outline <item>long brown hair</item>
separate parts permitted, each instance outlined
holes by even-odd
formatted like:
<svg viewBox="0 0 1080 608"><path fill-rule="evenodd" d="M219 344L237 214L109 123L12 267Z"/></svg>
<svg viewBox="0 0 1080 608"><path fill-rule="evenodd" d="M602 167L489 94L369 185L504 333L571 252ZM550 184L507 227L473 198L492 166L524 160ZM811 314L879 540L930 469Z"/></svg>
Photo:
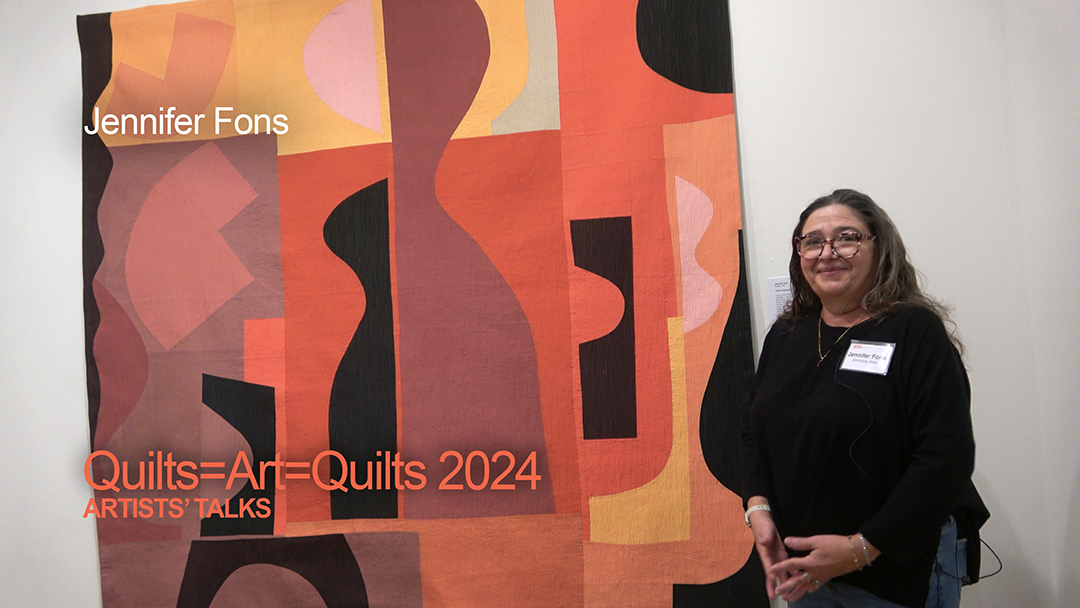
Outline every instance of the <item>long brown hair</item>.
<svg viewBox="0 0 1080 608"><path fill-rule="evenodd" d="M839 189L828 195L818 198L804 209L792 234L792 247L789 269L793 298L779 318L783 320L798 320L820 312L822 305L803 274L799 256L793 240L801 234L808 217L817 210L832 205L843 205L854 211L866 225L875 238L873 251L878 266L873 287L862 299L862 305L872 316L886 312L901 304L914 304L930 309L949 327L951 339L962 352L962 345L956 335L947 307L922 291L919 282L919 273L910 262L899 232L887 213L868 196L851 189Z"/></svg>

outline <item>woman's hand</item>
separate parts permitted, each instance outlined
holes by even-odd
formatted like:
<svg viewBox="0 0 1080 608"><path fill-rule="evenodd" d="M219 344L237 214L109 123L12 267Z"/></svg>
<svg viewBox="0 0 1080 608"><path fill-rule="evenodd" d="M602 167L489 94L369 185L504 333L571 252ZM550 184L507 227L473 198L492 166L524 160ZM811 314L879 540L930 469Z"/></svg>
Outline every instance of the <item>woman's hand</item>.
<svg viewBox="0 0 1080 608"><path fill-rule="evenodd" d="M770 601L777 598L777 587L782 581L787 580L787 572L771 576L770 572L776 564L782 563L789 558L774 522L769 512L760 510L750 514L750 523L755 542L755 546L766 573L766 590Z"/></svg>
<svg viewBox="0 0 1080 608"><path fill-rule="evenodd" d="M786 601L795 601L807 593L815 591L828 581L866 566L862 562L861 547L854 552L849 537L838 535L819 535L810 537L788 537L783 543L793 551L808 552L806 556L787 559L775 563L765 572L768 579L783 577L787 579L774 590Z"/></svg>

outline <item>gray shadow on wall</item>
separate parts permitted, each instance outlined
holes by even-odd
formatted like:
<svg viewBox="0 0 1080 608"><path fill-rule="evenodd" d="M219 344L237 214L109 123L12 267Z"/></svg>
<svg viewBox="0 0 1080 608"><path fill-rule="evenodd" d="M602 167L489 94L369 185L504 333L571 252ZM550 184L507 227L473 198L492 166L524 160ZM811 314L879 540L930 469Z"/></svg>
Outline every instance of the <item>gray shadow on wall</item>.
<svg viewBox="0 0 1080 608"><path fill-rule="evenodd" d="M1030 543L1021 538L1004 515L1002 507L1004 503L997 492L998 488L987 478L976 473L974 481L991 513L991 518L981 530L982 540L995 551L1003 563L1001 572L972 586L964 587L962 593L962 607L997 608L1030 607L1051 608L1057 606L1063 608L1072 604L1052 603L1048 572L1032 570L1033 562L1024 560L1020 548ZM998 567L998 561L984 543L982 550L982 575L992 574Z"/></svg>
<svg viewBox="0 0 1080 608"><path fill-rule="evenodd" d="M1061 588L1056 598L1056 606L1074 605L1080 595L1080 467L1078 465L1065 522L1064 539L1063 570L1060 574Z"/></svg>

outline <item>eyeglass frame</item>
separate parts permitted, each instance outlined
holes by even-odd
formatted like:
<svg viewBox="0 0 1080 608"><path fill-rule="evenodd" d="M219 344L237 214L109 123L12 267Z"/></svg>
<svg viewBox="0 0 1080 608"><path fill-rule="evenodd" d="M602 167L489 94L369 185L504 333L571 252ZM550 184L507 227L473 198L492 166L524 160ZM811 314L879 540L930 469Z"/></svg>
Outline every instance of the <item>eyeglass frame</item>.
<svg viewBox="0 0 1080 608"><path fill-rule="evenodd" d="M835 256L841 259L850 259L856 255L861 251L861 244L864 239L870 241L876 240L876 236L866 234L853 230L846 230L832 238L826 239L822 239L821 247L817 255L813 257L807 257L802 254L800 245L803 239L812 236L811 234L805 234L795 237L792 242L796 253L800 258L810 260L820 259L824 254L824 249L827 244ZM834 247L834 241L844 235L854 235L857 240L857 245L856 249L851 255L845 256L839 254Z"/></svg>

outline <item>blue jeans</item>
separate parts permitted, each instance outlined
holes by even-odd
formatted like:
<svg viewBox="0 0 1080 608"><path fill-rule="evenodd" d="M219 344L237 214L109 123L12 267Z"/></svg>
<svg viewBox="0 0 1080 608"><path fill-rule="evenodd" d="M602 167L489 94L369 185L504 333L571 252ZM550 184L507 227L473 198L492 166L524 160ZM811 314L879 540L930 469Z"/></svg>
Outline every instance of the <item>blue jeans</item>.
<svg viewBox="0 0 1080 608"><path fill-rule="evenodd" d="M803 596L798 601L788 603L789 608L904 608L900 605L883 599L857 587L833 581L829 581L818 590Z"/></svg>
<svg viewBox="0 0 1080 608"><path fill-rule="evenodd" d="M948 521L942 528L936 562L931 573L929 593L926 608L960 608L961 578L965 575L967 570L966 547L967 539L958 540L956 522L951 516Z"/></svg>

